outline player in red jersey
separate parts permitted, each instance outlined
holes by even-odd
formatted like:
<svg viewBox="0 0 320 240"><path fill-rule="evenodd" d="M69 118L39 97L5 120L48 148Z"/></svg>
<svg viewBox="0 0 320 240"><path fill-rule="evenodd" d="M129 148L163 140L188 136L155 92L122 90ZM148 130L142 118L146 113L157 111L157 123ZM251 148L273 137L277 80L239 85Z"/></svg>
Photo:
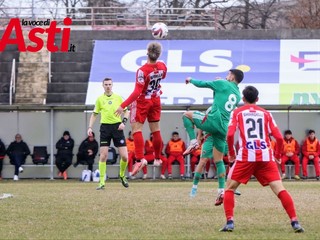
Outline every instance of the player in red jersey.
<svg viewBox="0 0 320 240"><path fill-rule="evenodd" d="M282 205L289 217L293 228L295 232L305 232L299 223L297 219L294 203L292 197L284 187L281 180L275 158L279 160L283 143L282 135L273 118L270 112L254 104L258 101L258 90L252 86L247 86L243 91L243 100L245 105L237 109L232 113L228 129L227 140L230 160L235 162L229 172L228 177L227 186L225 190L224 201L224 208L227 224L219 231L226 232L233 231L234 227L234 192L241 183L246 184L253 174L262 186L270 185L271 190L275 193L280 200ZM235 153L233 146L234 142L234 135L239 128L239 151L236 158ZM269 133L275 138L277 143L274 156L271 147Z"/></svg>
<svg viewBox="0 0 320 240"><path fill-rule="evenodd" d="M147 63L138 69L136 73L136 81L134 90L131 94L121 105L116 111L116 115L122 115L123 109L131 104L130 111L130 119L133 135L135 147L135 154L137 161L132 173L133 176L148 164L144 157L144 141L142 133L142 128L146 118L148 121L150 130L153 136L153 144L155 152L155 159L158 160L160 159L162 144L162 138L160 132L160 125L161 105L160 96L162 92L160 83L166 76L167 68L164 62L158 60L162 51L161 45L157 42L152 42L148 44L147 51L147 57L148 55Z"/></svg>

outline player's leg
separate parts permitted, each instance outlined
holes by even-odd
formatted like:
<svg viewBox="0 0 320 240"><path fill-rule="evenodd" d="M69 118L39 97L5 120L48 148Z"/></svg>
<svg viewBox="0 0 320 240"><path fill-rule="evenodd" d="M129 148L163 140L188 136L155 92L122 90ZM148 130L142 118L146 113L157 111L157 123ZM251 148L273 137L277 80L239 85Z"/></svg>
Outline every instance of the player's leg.
<svg viewBox="0 0 320 240"><path fill-rule="evenodd" d="M234 214L235 200L234 193L240 184L240 183L234 180L230 179L228 179L227 186L226 191L225 189L223 204L224 202L224 209L226 220L227 221L224 227L219 230L219 231L224 232L232 232L234 229Z"/></svg>
<svg viewBox="0 0 320 240"><path fill-rule="evenodd" d="M303 179L307 179L308 175L307 166L309 159L305 156L303 156L302 163L303 176L302 177Z"/></svg>
<svg viewBox="0 0 320 240"><path fill-rule="evenodd" d="M275 162L271 161L269 162L264 162L256 163L257 167L254 173L254 175L263 187L269 185L271 189L274 193L281 201L282 205L290 219L293 228L295 232L304 232L304 229L300 225L297 218L294 202L291 196L288 191L284 187L279 175L277 166Z"/></svg>
<svg viewBox="0 0 320 240"><path fill-rule="evenodd" d="M281 171L282 173L281 178L284 179L285 179L286 176L285 171L285 166L286 162L290 159L285 155L284 154L281 158Z"/></svg>
<svg viewBox="0 0 320 240"><path fill-rule="evenodd" d="M282 204L282 205L285 210L291 221L291 224L295 232L304 232L304 230L299 223L297 217L294 202L290 194L284 187L281 180L277 180L277 181L270 182L270 187L272 190L280 200Z"/></svg>
<svg viewBox="0 0 320 240"><path fill-rule="evenodd" d="M313 160L316 176L316 180L319 181L320 179L319 175L320 173L319 164L320 166L319 158L317 155L316 158L315 156Z"/></svg>
<svg viewBox="0 0 320 240"><path fill-rule="evenodd" d="M108 154L108 146L101 146L100 149L99 167L99 187L98 185L97 190L99 190L104 189L105 185L105 181L106 167L106 161Z"/></svg>
<svg viewBox="0 0 320 240"><path fill-rule="evenodd" d="M99 186L97 187L97 191L98 190L104 189L105 185L106 166L106 162L108 155L108 149L110 145L111 139L111 133L112 131L111 126L107 125L101 125L100 128L100 149L99 167Z"/></svg>
<svg viewBox="0 0 320 240"><path fill-rule="evenodd" d="M154 162L155 158L153 154L147 154L149 155L144 155L144 159L148 162L148 164L152 162ZM143 175L142 179L147 179L147 174L148 172L147 165L142 168L143 174Z"/></svg>
<svg viewBox="0 0 320 240"><path fill-rule="evenodd" d="M192 175L194 176L195 172L195 168L197 163L199 163L199 157L195 155L191 154L190 161L190 166Z"/></svg>
<svg viewBox="0 0 320 240"><path fill-rule="evenodd" d="M190 140L190 143L188 147L183 154L183 155L187 155L191 153L191 152L199 147L199 143L197 142L196 135L194 129L195 126L199 129L203 130L207 130L205 122L206 118L206 117L205 113L197 111L186 111L183 116L183 120L184 126L186 130Z"/></svg>
<svg viewBox="0 0 320 240"><path fill-rule="evenodd" d="M223 159L224 151L219 151L216 146L213 149L213 156L215 164L217 169L218 185L218 193L215 204L217 206L222 204L223 202L224 195L225 181L225 177L226 171L224 163L222 159Z"/></svg>
<svg viewBox="0 0 320 240"><path fill-rule="evenodd" d="M122 185L127 188L129 185L127 180L125 174L127 168L128 162L128 154L127 147L125 146L120 146L122 147L118 147L120 158L120 166L119 175Z"/></svg>
<svg viewBox="0 0 320 240"><path fill-rule="evenodd" d="M294 163L295 167L295 173L294 177L296 180L300 180L300 175L299 177L300 173L300 160L298 156L297 155L293 155L291 158Z"/></svg>
<svg viewBox="0 0 320 240"><path fill-rule="evenodd" d="M160 159L161 154L163 146L163 142L160 129L161 106L161 103L160 98L153 98L152 101L152 105L149 109L147 117L147 119L149 123L149 128L152 135L153 136L152 141L154 149L155 159L157 161L161 160Z"/></svg>
<svg viewBox="0 0 320 240"><path fill-rule="evenodd" d="M135 150L136 162L134 165L134 170L133 168L132 176L135 176L143 167L147 165L147 161L144 158L144 140L142 132L143 123L137 122L135 122L131 124L133 135L134 142L135 146Z"/></svg>
<svg viewBox="0 0 320 240"><path fill-rule="evenodd" d="M195 129L193 118L193 111L188 111L184 113L182 119L183 117L183 123L190 140L196 139Z"/></svg>
<svg viewBox="0 0 320 240"><path fill-rule="evenodd" d="M142 132L143 125L147 117L147 115L151 105L150 101L145 100L147 101L140 101L137 103L132 105L130 113L130 118L133 138L135 147L135 151L136 163L134 164L134 168L132 174L132 176L136 175L143 167L147 165L147 161L144 158L144 140Z"/></svg>
<svg viewBox="0 0 320 240"><path fill-rule="evenodd" d="M123 130L118 130L119 125L116 125L115 128L112 133L114 145L118 148L119 153L120 157L120 166L119 175L122 185L127 188L129 185L125 175L126 170L128 163L128 152L126 144L125 136Z"/></svg>
<svg viewBox="0 0 320 240"><path fill-rule="evenodd" d="M181 155L177 155L177 157L176 158L179 163L180 167L180 176L181 180L185 180L184 173L185 175L185 160L183 156Z"/></svg>
<svg viewBox="0 0 320 240"><path fill-rule="evenodd" d="M166 179L165 174L166 169L167 171L168 163L168 159L163 155L161 155L160 158L162 162L161 171L161 173L160 178L162 179Z"/></svg>
<svg viewBox="0 0 320 240"><path fill-rule="evenodd" d="M201 154L199 163L196 168L193 179L193 185L190 193L190 197L195 197L197 192L198 184L200 180L203 169L206 164L208 160L212 158L212 153L213 143L212 136L210 135L208 136L207 136L203 144L202 145Z"/></svg>
<svg viewBox="0 0 320 240"><path fill-rule="evenodd" d="M133 164L135 157L133 152L128 152L128 163L127 167L128 171L128 177L131 178L135 178L132 176Z"/></svg>
<svg viewBox="0 0 320 240"><path fill-rule="evenodd" d="M168 172L168 179L172 179L172 164L175 159L176 158L172 155L169 155L168 159L167 157L168 161L168 166L167 164Z"/></svg>
<svg viewBox="0 0 320 240"><path fill-rule="evenodd" d="M232 232L234 228L234 214L235 200L234 193L241 183L242 184L246 184L250 179L254 171L254 164L251 164L247 162L237 161L236 161L232 167L232 171L229 173L223 201L224 205L224 209L227 222L225 226L221 229L218 231L227 232Z"/></svg>

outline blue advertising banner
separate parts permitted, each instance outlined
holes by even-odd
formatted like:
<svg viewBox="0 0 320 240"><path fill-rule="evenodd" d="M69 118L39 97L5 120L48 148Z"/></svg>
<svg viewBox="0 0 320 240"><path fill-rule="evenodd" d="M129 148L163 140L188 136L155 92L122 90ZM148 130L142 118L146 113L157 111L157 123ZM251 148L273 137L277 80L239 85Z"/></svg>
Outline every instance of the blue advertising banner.
<svg viewBox="0 0 320 240"><path fill-rule="evenodd" d="M213 79L217 76L225 76L229 69L239 66L246 66L249 70L246 75L245 79L245 83L279 83L279 54L280 40L169 40L161 41L163 48L163 52L160 58L167 64L168 70L167 82L183 82L187 76L193 76L198 79ZM146 50L147 44L151 41L128 41L105 41L95 41L94 51L90 77L90 81L99 82L106 76L110 76L121 82L128 82L134 80L136 70L146 62Z"/></svg>
<svg viewBox="0 0 320 240"><path fill-rule="evenodd" d="M280 40L163 40L158 42L162 43L163 51L160 59L166 63L168 68L167 78L163 81L162 85L164 89L162 97L164 104L203 104L212 101L212 91L195 92L191 90L187 90L180 94L171 90L185 88L185 78L190 76L196 79L205 80L213 80L218 77L223 78L227 75L229 69L234 68L239 68L245 72L244 84L258 84L270 86L274 91L275 97L274 101L278 102L278 91L273 87L279 84L279 76ZM121 86L117 92L121 94L125 98L130 94L133 89L135 80L135 74L138 68L147 61L146 50L149 40L97 40L95 43L86 104L93 104L94 100L97 96L97 89L102 92L101 81L106 77L110 77L116 82L115 86ZM193 98L189 99L192 94Z"/></svg>

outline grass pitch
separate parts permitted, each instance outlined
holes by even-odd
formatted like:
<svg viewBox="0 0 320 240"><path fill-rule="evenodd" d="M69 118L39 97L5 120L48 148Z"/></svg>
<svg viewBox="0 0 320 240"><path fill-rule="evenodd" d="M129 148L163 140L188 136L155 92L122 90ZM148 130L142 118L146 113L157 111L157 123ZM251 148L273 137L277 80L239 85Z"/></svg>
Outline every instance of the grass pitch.
<svg viewBox="0 0 320 240"><path fill-rule="evenodd" d="M192 185L192 181L131 181L128 189L123 188L120 181L113 180L107 182L105 191L95 191L96 183L85 183L74 180L63 181L59 180L23 180L16 182L9 180L2 180L0 184L0 193L11 193L15 197L7 199L0 200L0 210L1 214L0 223L0 239L220 239L320 239L320 226L319 222L320 206L320 183L314 181L288 182L284 183L294 199L299 219L306 232L302 234L295 234L292 229L289 220L278 199L271 191L269 187L262 188L257 182L250 182L246 185L240 185L242 196L236 196L235 221L235 231L231 233L222 233L218 231L225 223L223 206L214 206L217 182L207 181L200 182L198 193L194 199L189 199L189 192Z"/></svg>

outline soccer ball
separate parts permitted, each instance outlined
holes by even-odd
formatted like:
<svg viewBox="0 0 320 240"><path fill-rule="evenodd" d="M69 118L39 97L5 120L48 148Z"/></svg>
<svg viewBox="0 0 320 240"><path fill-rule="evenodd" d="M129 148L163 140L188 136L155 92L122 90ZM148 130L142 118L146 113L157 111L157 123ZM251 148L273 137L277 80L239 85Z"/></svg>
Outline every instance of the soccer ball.
<svg viewBox="0 0 320 240"><path fill-rule="evenodd" d="M155 39L163 39L167 37L168 33L168 29L167 25L161 22L158 22L153 25L151 29L152 35Z"/></svg>

